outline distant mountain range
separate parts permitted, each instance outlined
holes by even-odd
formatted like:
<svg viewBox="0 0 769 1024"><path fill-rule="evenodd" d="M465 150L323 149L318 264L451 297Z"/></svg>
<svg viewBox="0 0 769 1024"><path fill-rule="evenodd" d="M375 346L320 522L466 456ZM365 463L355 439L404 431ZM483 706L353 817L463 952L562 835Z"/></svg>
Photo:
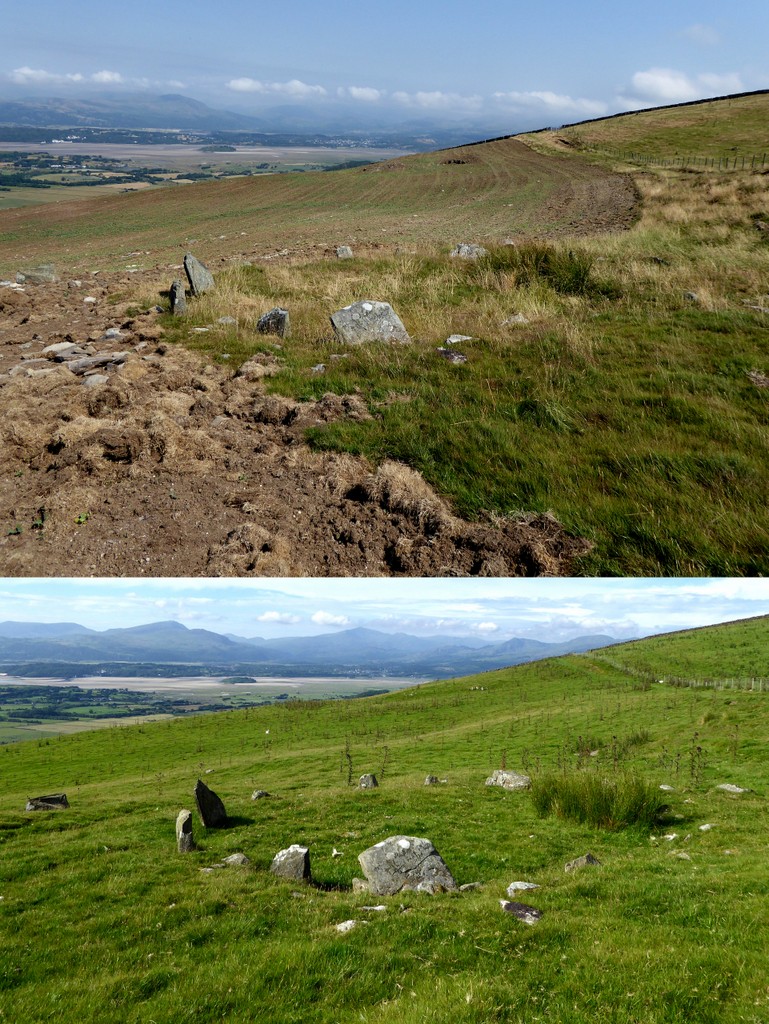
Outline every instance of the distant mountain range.
<svg viewBox="0 0 769 1024"><path fill-rule="evenodd" d="M361 627L320 636L271 639L227 636L203 629L190 629L172 620L135 627L97 631L72 623L49 624L7 621L0 623L0 671L21 675L66 676L86 667L89 674L103 670L112 675L118 665L123 675L131 666L164 665L186 668L190 675L227 673L235 670L259 675L302 676L338 676L440 678L464 675L611 645L618 641L606 635L583 636L561 643L544 643L536 640L516 638L500 643L383 633Z"/></svg>

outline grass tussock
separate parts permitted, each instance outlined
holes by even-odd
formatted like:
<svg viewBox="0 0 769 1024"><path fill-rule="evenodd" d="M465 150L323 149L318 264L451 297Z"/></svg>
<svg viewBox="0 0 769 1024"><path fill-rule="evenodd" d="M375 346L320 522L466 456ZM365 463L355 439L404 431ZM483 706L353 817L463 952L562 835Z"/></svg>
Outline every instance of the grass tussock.
<svg viewBox="0 0 769 1024"><path fill-rule="evenodd" d="M651 828L658 824L665 807L658 788L633 774L621 774L607 779L592 771L578 770L566 772L542 774L532 780L531 796L535 809L540 816L554 815L599 828L614 830L633 826Z"/></svg>

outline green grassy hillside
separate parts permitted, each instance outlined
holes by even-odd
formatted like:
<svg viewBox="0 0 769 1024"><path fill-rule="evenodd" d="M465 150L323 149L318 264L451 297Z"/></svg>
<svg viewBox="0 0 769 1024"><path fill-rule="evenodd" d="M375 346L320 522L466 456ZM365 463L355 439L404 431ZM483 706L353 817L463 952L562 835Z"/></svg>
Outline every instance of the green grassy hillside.
<svg viewBox="0 0 769 1024"><path fill-rule="evenodd" d="M765 966L769 877L766 865L769 694L647 685L633 673L588 653L354 702L300 703L17 744L0 750L2 862L0 1012L13 1021L176 1022L534 1022L762 1022L769 1011ZM653 786L670 785L668 815L654 828L602 829L536 813L529 795L484 787L486 774L503 765L534 775L623 782L631 772ZM432 838L459 883L481 882L476 891L381 898L351 892L358 852L398 833ZM732 676L731 642L760 661L766 638L766 619L648 642L647 664L664 676L672 650L682 668L704 656L710 673ZM197 853L176 854L173 823L201 774L226 802L231 827L206 831L196 822ZM280 883L267 870L274 853L296 841L309 846L316 886ZM498 902L515 879L541 885L522 898L545 913L533 928L503 913ZM25 814L25 797L66 790L72 807L59 813ZM250 867L200 872L236 850L248 854ZM564 863L590 850L602 865L566 875ZM364 792L347 783L366 770L380 775L380 789ZM735 797L714 788L726 781L751 791ZM447 780L443 785L424 787L427 772ZM345 935L335 925L352 918L360 923ZM254 788L267 789L273 797L251 803Z"/></svg>

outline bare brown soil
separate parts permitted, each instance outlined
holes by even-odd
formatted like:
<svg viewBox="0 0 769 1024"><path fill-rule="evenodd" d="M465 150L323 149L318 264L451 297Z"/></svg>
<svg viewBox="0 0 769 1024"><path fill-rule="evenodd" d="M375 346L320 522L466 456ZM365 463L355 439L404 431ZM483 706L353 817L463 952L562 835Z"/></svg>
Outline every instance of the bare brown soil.
<svg viewBox="0 0 769 1024"><path fill-rule="evenodd" d="M415 471L390 462L375 470L361 458L311 452L302 439L306 426L341 418L370 415L357 397L328 395L318 402L303 403L264 394L263 377L275 371L273 356L256 356L234 374L178 347L165 344L154 310L126 320L125 307L107 302L109 294L137 283L134 275L98 276L78 288L60 284L29 286L22 292L0 287L0 574L7 576L169 576L520 575L568 573L573 558L588 547L547 516L482 523L460 521ZM49 345L73 339L94 354L121 353L118 362L81 377L42 351ZM120 328L120 338L103 338L107 328Z"/></svg>

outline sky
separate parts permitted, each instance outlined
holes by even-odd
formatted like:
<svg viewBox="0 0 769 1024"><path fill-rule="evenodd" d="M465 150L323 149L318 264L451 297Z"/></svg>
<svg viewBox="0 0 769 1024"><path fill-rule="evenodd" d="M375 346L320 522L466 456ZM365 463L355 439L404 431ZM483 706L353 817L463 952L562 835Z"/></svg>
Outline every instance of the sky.
<svg viewBox="0 0 769 1024"><path fill-rule="evenodd" d="M600 0L548 0L535 4L513 0L388 0L282 0L221 0L162 7L152 0L113 4L98 0L39 0L5 5L0 46L0 99L29 95L100 96L123 92L181 93L214 106L254 114L279 104L298 104L319 113L339 109L361 122L382 118L501 125L513 131L564 123L615 112L769 87L769 4L764 0L743 0L738 4L698 0L647 0L643 5L621 2L607 6Z"/></svg>
<svg viewBox="0 0 769 1024"><path fill-rule="evenodd" d="M0 579L0 621L73 622L98 630L173 619L188 627L247 637L310 636L359 627L424 636L475 637L498 643L515 636L555 642L583 635L605 634L620 640L769 613L769 579L358 579L141 579Z"/></svg>

